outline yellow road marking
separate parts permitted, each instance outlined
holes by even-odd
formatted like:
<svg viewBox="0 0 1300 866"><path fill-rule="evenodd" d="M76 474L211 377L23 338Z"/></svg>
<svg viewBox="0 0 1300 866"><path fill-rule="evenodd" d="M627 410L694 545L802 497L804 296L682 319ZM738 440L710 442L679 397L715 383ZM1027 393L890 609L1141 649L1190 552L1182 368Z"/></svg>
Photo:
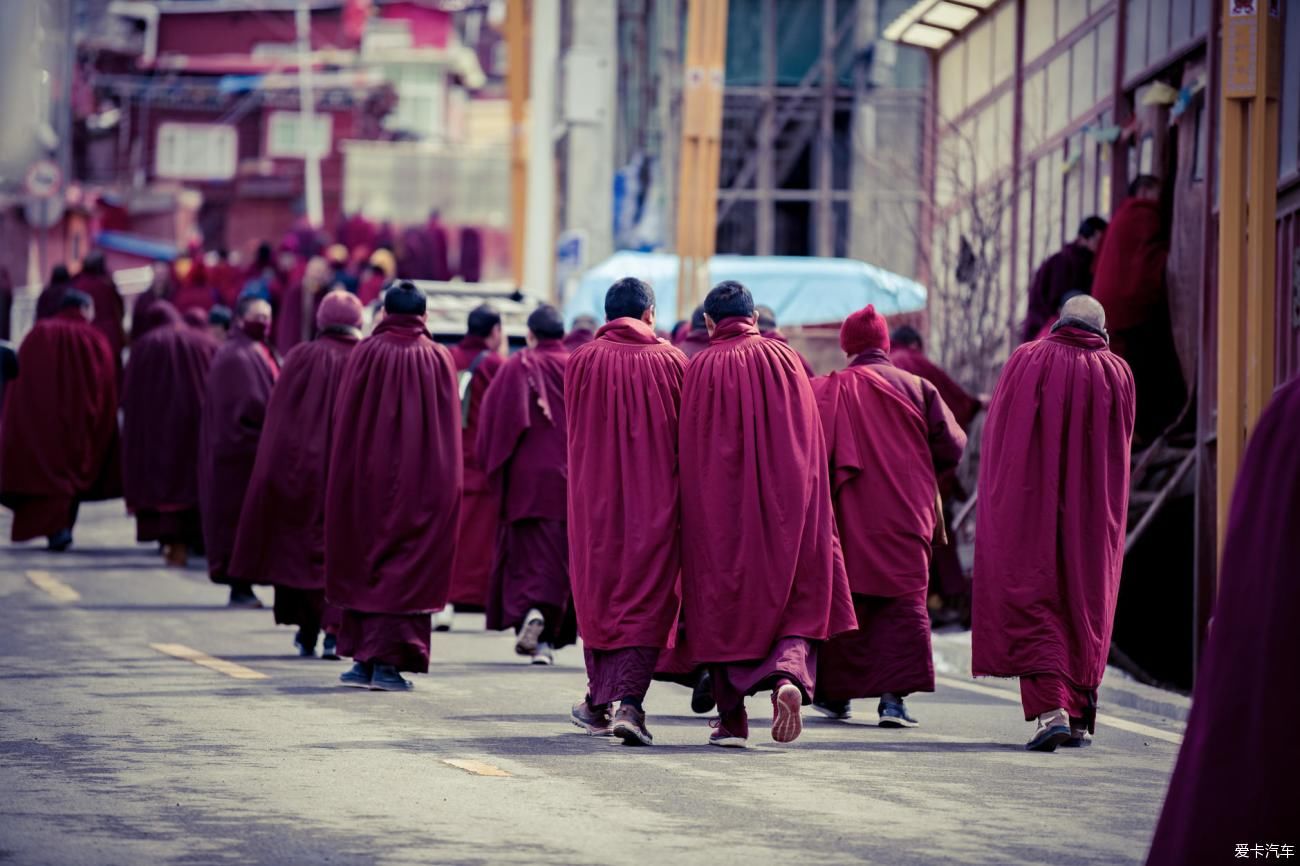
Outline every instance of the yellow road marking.
<svg viewBox="0 0 1300 866"><path fill-rule="evenodd" d="M1180 745L1184 739L1181 735L1164 731L1150 726L1104 714L1097 714L1096 724L1116 728L1156 739L1176 745ZM976 683L936 676L936 682L943 685L979 694L998 698L1015 703L1020 703L1020 697L1018 693Z"/></svg>
<svg viewBox="0 0 1300 866"><path fill-rule="evenodd" d="M79 592L59 580L47 571L32 570L26 572L27 578L32 584L46 593L56 601L63 603L77 602L81 597Z"/></svg>
<svg viewBox="0 0 1300 866"><path fill-rule="evenodd" d="M510 773L492 765L480 761L467 759L443 759L443 763L458 768L475 775L494 777L511 777Z"/></svg>
<svg viewBox="0 0 1300 866"><path fill-rule="evenodd" d="M151 643L150 647L159 652L180 659L186 660L236 679L251 680L269 679L268 675L236 663L214 657L200 651L181 644L167 644Z"/></svg>

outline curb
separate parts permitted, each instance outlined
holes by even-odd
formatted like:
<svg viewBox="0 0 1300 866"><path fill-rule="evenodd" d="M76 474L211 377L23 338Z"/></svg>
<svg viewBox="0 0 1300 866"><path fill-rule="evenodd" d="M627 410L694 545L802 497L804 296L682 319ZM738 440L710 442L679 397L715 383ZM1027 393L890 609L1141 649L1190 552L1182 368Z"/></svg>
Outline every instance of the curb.
<svg viewBox="0 0 1300 866"><path fill-rule="evenodd" d="M1116 668L1108 666L1102 685L1097 690L1103 713L1106 705L1122 707L1185 723L1190 713L1191 701L1189 697L1140 683L1130 679L1128 674ZM969 677L971 666L970 632L943 631L933 633L932 638L936 669L947 668L958 676Z"/></svg>

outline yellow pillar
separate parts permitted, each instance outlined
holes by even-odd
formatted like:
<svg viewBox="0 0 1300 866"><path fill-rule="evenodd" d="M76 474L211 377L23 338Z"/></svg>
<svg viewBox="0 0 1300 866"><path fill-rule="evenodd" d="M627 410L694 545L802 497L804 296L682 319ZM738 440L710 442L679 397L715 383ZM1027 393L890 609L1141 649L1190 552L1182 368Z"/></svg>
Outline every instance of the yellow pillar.
<svg viewBox="0 0 1300 866"><path fill-rule="evenodd" d="M527 130L529 82L529 0L508 0L506 8L505 35L508 54L507 93L509 101L511 150L510 157L511 206L511 266L515 285L520 286L523 282L523 269L527 175Z"/></svg>
<svg viewBox="0 0 1300 866"><path fill-rule="evenodd" d="M1223 141L1219 244L1217 475L1218 548L1221 552L1233 487L1248 435L1271 397L1274 381L1276 190L1278 163L1278 94L1280 82L1280 25L1276 5L1264 0L1223 0L1222 80Z"/></svg>
<svg viewBox="0 0 1300 866"><path fill-rule="evenodd" d="M708 262L715 248L717 204L726 49L727 0L689 0L683 91L682 140L679 163L679 185L676 245L679 258L677 313L678 319L687 319L706 293L708 284Z"/></svg>

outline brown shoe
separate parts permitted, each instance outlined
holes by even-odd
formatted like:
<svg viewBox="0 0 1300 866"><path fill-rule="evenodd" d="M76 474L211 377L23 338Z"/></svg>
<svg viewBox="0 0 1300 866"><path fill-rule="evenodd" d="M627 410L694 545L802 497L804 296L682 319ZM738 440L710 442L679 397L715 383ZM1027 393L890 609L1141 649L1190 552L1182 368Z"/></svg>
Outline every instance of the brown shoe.
<svg viewBox="0 0 1300 866"><path fill-rule="evenodd" d="M634 746L648 746L653 745L653 737L645 725L645 714L643 710L629 704L621 703L615 715L612 727L612 735L621 739L625 745Z"/></svg>
<svg viewBox="0 0 1300 866"><path fill-rule="evenodd" d="M164 557L166 565L170 567L185 568L188 562L188 547L184 544L169 544L164 547Z"/></svg>
<svg viewBox="0 0 1300 866"><path fill-rule="evenodd" d="M583 729L587 734L595 736L609 736L611 732L611 719L608 705L593 707L585 699L572 706L571 715L571 722L576 726Z"/></svg>

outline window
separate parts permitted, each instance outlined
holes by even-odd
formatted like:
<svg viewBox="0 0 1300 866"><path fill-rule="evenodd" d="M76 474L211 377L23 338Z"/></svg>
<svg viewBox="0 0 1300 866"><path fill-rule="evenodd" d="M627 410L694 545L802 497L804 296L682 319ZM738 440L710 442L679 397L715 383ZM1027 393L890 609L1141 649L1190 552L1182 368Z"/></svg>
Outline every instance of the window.
<svg viewBox="0 0 1300 866"><path fill-rule="evenodd" d="M1072 75L1070 94L1070 119L1075 119L1092 109L1096 101L1094 94L1096 33L1091 31L1073 45L1070 52Z"/></svg>
<svg viewBox="0 0 1300 866"><path fill-rule="evenodd" d="M1148 6L1149 0L1129 0L1127 11L1124 75L1125 79L1131 78L1147 66L1147 36Z"/></svg>
<svg viewBox="0 0 1300 866"><path fill-rule="evenodd" d="M940 117L949 120L956 118L965 107L965 81L966 41L960 40L940 56L938 72L939 76L939 92L938 96Z"/></svg>
<svg viewBox="0 0 1300 866"><path fill-rule="evenodd" d="M1279 116L1280 138L1279 161L1279 177L1286 177L1300 170L1300 88L1293 86L1283 86L1280 93ZM1286 11L1283 57L1284 68L1282 82L1300 82L1300 6L1293 4Z"/></svg>
<svg viewBox="0 0 1300 866"><path fill-rule="evenodd" d="M237 162L237 137L234 127L220 124L196 124L165 122L158 127L155 155L155 173L158 177L197 180L228 180L234 176Z"/></svg>
<svg viewBox="0 0 1300 866"><path fill-rule="evenodd" d="M1003 3L994 18L993 73L993 82L995 86L1008 79L1014 71L1016 52L1016 3Z"/></svg>
<svg viewBox="0 0 1300 866"><path fill-rule="evenodd" d="M992 59L993 47L992 43L993 29L991 24L985 23L971 27L966 41L968 54L967 59L967 105L974 104L988 93L992 85Z"/></svg>
<svg viewBox="0 0 1300 866"><path fill-rule="evenodd" d="M274 157L289 158L302 158L307 152L303 140L303 126L300 112L275 111L270 113L267 122L266 155ZM313 115L312 145L315 155L322 157L327 156L331 151L332 117L327 113L321 112Z"/></svg>
<svg viewBox="0 0 1300 866"><path fill-rule="evenodd" d="M1053 43L1054 27L1055 0L1026 0L1025 35L1025 62L1029 63L1042 54Z"/></svg>
<svg viewBox="0 0 1300 866"><path fill-rule="evenodd" d="M1023 93L1023 134L1022 149L1027 152L1041 145L1044 140L1044 129L1043 124L1044 114L1046 71L1040 70L1025 81Z"/></svg>
<svg viewBox="0 0 1300 866"><path fill-rule="evenodd" d="M1058 4L1056 27L1056 38L1059 40L1064 38L1085 20L1087 13L1087 4L1081 0L1062 0Z"/></svg>
<svg viewBox="0 0 1300 866"><path fill-rule="evenodd" d="M1097 58L1095 68L1095 96L1097 101L1107 98L1112 93L1114 86L1115 43L1116 39L1115 27L1116 19L1113 15L1102 20L1097 29Z"/></svg>
<svg viewBox="0 0 1300 866"><path fill-rule="evenodd" d="M1046 112L1046 135L1050 137L1064 128L1069 121L1070 59L1069 52L1064 52L1051 61L1047 69Z"/></svg>

